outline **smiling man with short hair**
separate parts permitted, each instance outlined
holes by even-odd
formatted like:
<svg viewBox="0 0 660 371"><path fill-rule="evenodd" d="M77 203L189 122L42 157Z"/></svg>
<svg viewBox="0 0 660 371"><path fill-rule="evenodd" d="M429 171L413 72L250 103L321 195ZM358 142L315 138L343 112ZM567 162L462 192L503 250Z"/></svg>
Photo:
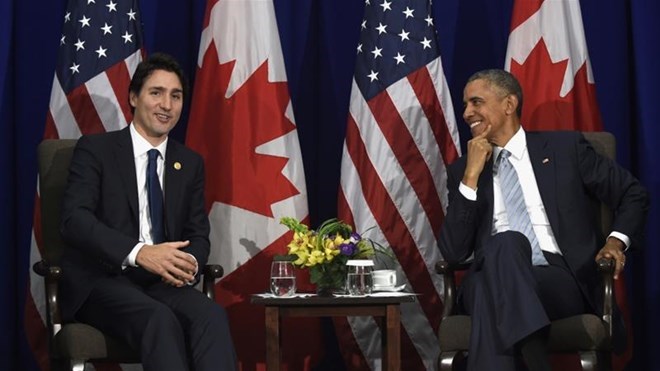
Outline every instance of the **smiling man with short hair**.
<svg viewBox="0 0 660 371"><path fill-rule="evenodd" d="M69 247L62 258L63 274L63 310L65 317L89 324L114 337L122 340L140 352L144 370L236 370L236 360L225 310L191 285L197 280L200 267L207 263L209 252L209 224L204 205L204 165L201 156L167 136L179 120L187 90L185 78L177 62L169 55L155 54L139 64L129 87L129 100L134 114L133 123L123 130L81 137L75 149L64 199L61 231Z"/></svg>

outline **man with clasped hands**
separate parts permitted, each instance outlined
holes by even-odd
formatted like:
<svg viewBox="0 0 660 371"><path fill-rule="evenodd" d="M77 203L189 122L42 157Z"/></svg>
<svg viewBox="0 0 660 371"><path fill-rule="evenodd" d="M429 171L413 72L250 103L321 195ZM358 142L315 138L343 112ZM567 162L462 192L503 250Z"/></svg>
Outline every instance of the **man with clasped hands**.
<svg viewBox="0 0 660 371"><path fill-rule="evenodd" d="M61 231L70 247L63 256L63 309L65 317L89 324L139 350L144 370L236 370L235 355L225 310L191 285L198 280L199 268L207 262L209 251L209 224L204 205L204 168L201 156L167 136L178 121L188 89L182 69L172 57L162 54L155 54L138 65L129 87L129 100L134 114L133 123L123 130L81 137L75 148L64 198Z"/></svg>
<svg viewBox="0 0 660 371"><path fill-rule="evenodd" d="M474 261L460 287L459 304L472 318L467 370L512 370L516 368L515 355L521 353L529 370L551 370L545 348L550 321L586 312L597 313L596 295L599 282L595 261L604 257L616 260L615 279L625 265L625 250L638 245L648 208L648 194L634 177L614 162L598 154L579 132L527 132L521 127L520 118L523 97L519 82L504 70L484 70L470 77L464 91L464 119L471 129L473 137L468 143L467 154L448 168L449 205L441 233L440 250L448 262L463 262L474 253ZM594 196L607 204L614 213L613 230L609 236L601 236L591 208L589 196Z"/></svg>

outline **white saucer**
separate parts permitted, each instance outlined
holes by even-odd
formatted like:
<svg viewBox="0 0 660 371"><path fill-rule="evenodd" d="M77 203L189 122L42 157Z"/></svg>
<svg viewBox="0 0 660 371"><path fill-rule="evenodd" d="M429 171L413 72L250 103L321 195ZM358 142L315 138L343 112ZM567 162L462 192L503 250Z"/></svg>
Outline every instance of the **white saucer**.
<svg viewBox="0 0 660 371"><path fill-rule="evenodd" d="M403 285L395 286L384 286L374 285L373 290L376 291L396 292L398 292L404 290L406 286L406 284L401 284Z"/></svg>

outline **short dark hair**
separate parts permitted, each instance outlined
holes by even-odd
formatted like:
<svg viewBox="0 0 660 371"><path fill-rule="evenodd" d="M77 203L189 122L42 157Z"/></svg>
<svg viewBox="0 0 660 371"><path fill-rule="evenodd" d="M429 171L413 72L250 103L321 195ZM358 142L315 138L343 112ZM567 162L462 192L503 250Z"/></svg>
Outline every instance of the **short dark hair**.
<svg viewBox="0 0 660 371"><path fill-rule="evenodd" d="M169 55L164 53L154 53L146 59L139 63L129 85L129 100L130 98L130 92L139 95L146 79L156 70L162 70L175 73L179 79L182 86L184 100L188 95L188 82L182 68L176 60L176 59ZM133 113L134 109L131 105L131 110Z"/></svg>
<svg viewBox="0 0 660 371"><path fill-rule="evenodd" d="M516 96L518 101L518 106L516 110L516 114L520 119L523 105L523 94L522 89L517 79L510 73L504 70L498 69L487 69L475 73L468 79L467 83L477 80L486 80L490 85L494 85L506 95L510 95L511 94Z"/></svg>

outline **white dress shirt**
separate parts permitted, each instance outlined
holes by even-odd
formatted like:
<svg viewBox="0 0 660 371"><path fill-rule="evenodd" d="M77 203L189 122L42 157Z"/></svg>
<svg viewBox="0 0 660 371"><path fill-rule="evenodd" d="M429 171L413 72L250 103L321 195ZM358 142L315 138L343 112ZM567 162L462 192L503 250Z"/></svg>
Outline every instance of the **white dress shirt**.
<svg viewBox="0 0 660 371"><path fill-rule="evenodd" d="M540 194L527 148L525 131L521 128L516 133L503 148L511 153L509 160L517 172L525 201L532 225L542 250L552 253L561 254L557 242L550 225ZM504 203L501 189L499 177L494 170L493 183L494 198L492 234L510 230L509 222ZM459 190L463 196L472 201L477 201L477 192L461 182L459 186ZM624 234L614 231L609 235L620 239L628 248L631 240ZM493 147L492 159L497 159L503 147Z"/></svg>
<svg viewBox="0 0 660 371"><path fill-rule="evenodd" d="M148 205L148 197L146 185L146 174L148 162L148 151L155 148L159 151L160 155L157 160L157 171L161 188L163 184L164 164L168 139L166 138L159 146L154 147L138 133L133 124L130 124L130 131L132 142L136 173L138 199L139 221L139 242L131 251L124 262L124 266L131 266L136 267L136 257L141 248L146 244L153 245L153 240L151 234L151 222Z"/></svg>

